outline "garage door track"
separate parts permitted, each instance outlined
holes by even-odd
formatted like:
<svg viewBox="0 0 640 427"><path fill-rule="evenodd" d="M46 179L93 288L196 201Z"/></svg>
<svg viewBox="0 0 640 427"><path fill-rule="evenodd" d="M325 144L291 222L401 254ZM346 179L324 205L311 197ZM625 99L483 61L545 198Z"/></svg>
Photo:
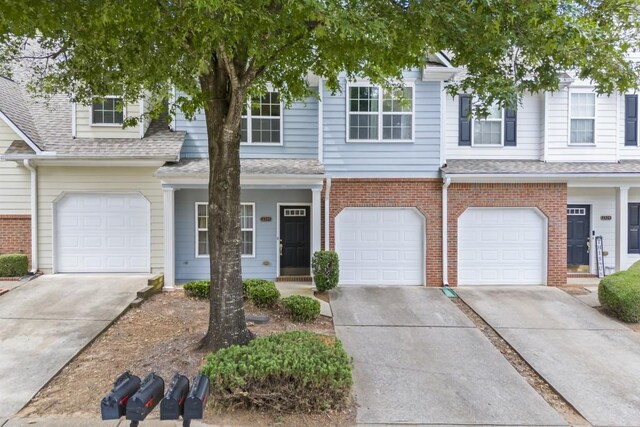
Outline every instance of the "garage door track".
<svg viewBox="0 0 640 427"><path fill-rule="evenodd" d="M354 362L354 384L358 406L357 419L358 424L481 425L565 425L564 421L526 382L463 313L437 289L420 287L352 287L335 289L330 298L337 333Z"/></svg>
<svg viewBox="0 0 640 427"><path fill-rule="evenodd" d="M61 369L80 351L123 312L136 296L136 292L146 286L149 275L46 275L38 278L0 297L0 419L11 417L18 411Z"/></svg>

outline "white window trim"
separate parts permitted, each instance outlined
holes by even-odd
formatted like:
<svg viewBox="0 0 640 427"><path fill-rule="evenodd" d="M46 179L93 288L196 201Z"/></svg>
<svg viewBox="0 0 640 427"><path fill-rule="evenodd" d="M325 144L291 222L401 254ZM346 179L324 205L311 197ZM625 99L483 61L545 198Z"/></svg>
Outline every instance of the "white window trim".
<svg viewBox="0 0 640 427"><path fill-rule="evenodd" d="M284 134L283 130L284 114L284 103L280 99L280 115L278 116L280 124L280 139L279 143L267 143L261 142L255 143L251 141L252 121L253 118L260 119L273 119L277 116L253 116L251 113L251 99L248 98L246 106L247 110L247 114L241 116L247 119L247 141L243 142L241 141L240 145L245 146L284 146ZM269 88L268 92L278 93L278 91L273 90Z"/></svg>
<svg viewBox="0 0 640 427"><path fill-rule="evenodd" d="M359 80L355 82L347 82L346 88L345 101L346 120L345 139L347 143L397 143L411 144L415 142L415 84L413 80L403 80L403 86L412 90L412 109L410 113L412 118L411 135L411 139L383 139L383 120L384 114L383 109L384 89L379 85L375 85L365 80ZM378 103L379 107L377 112L378 116L378 139L352 139L349 137L350 133L350 119L352 112L350 112L350 87L377 87L379 91ZM353 114L358 114L373 115L372 113L353 112ZM393 112L387 112L387 115L395 113ZM409 114L409 112L403 112L400 114Z"/></svg>
<svg viewBox="0 0 640 427"><path fill-rule="evenodd" d="M123 123L93 123L93 101L90 105L89 120L90 127L112 127L123 128ZM127 117L127 108L125 103L124 105L124 100L122 96L113 95L103 96L103 99L121 99L123 103L123 111L122 109L123 117L123 122Z"/></svg>
<svg viewBox="0 0 640 427"><path fill-rule="evenodd" d="M471 146L478 148L497 148L504 147L504 143L505 133L504 129L505 113L504 107L501 111L501 115L500 119L491 119L487 118L483 119L478 119L472 116L471 125ZM477 121L491 121L500 122L500 144L475 144L475 125Z"/></svg>
<svg viewBox="0 0 640 427"><path fill-rule="evenodd" d="M567 144L568 146L577 147L592 147L596 145L597 139L597 104L598 98L597 94L593 92L592 87L586 88L573 88L568 91L568 97L567 101L568 111ZM571 143L571 123L572 119L585 119L594 121L594 141L591 143ZM571 111L572 104L571 102L573 94L579 94L581 93L592 94L594 97L594 113L593 117L573 117Z"/></svg>
<svg viewBox="0 0 640 427"><path fill-rule="evenodd" d="M240 206L246 205L250 205L252 208L253 216L252 229L245 228L241 228L241 231L253 231L252 238L252 248L253 252L250 254L242 254L241 257L244 258L256 258L256 233L257 235L256 226L256 204L253 202L243 202ZM199 254L199 231L208 231L208 229L202 229L198 227L198 207L203 205L206 206L209 204L205 202L195 202L195 225L195 258L200 259L207 259L211 256L208 254Z"/></svg>

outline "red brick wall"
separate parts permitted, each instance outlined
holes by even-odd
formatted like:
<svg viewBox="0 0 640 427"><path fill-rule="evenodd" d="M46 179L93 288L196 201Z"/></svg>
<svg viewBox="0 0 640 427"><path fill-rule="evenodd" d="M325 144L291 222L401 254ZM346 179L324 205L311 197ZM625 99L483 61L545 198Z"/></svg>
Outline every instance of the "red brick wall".
<svg viewBox="0 0 640 427"><path fill-rule="evenodd" d="M427 229L427 270L426 274L428 286L442 286L442 280L442 215L441 205L442 197L442 183L440 179L340 179L332 179L330 194L330 248L335 250L335 218L345 207L415 207L425 216ZM322 196L322 244L324 249L324 190Z"/></svg>
<svg viewBox="0 0 640 427"><path fill-rule="evenodd" d="M15 253L23 253L28 255L30 265L31 263L31 224L30 215L0 215L0 254Z"/></svg>
<svg viewBox="0 0 640 427"><path fill-rule="evenodd" d="M448 192L448 267L449 284L454 287L457 283L457 226L460 215L469 207L536 207L548 218L548 274L547 283L551 286L557 286L566 285L567 270L566 257L566 246L567 224L566 219L567 189L566 184L553 183L537 184L505 184L455 183L450 185Z"/></svg>

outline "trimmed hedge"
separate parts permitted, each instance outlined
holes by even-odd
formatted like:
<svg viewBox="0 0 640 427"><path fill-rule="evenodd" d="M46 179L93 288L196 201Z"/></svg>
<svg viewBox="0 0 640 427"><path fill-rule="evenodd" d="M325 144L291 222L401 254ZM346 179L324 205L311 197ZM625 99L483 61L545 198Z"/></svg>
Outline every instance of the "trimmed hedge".
<svg viewBox="0 0 640 427"><path fill-rule="evenodd" d="M194 281L184 284L183 288L187 296L198 299L208 299L210 295L210 281L204 280Z"/></svg>
<svg viewBox="0 0 640 427"><path fill-rule="evenodd" d="M254 303L257 307L272 308L277 304L280 294L274 282L258 279L245 287L248 299Z"/></svg>
<svg viewBox="0 0 640 427"><path fill-rule="evenodd" d="M281 300L282 304L289 313L294 321L305 322L311 322L317 319L320 314L320 302L313 298L306 296L296 295L292 295Z"/></svg>
<svg viewBox="0 0 640 427"><path fill-rule="evenodd" d="M312 268L315 285L319 292L324 292L334 288L338 285L339 279L339 261L338 254L333 251L318 251L313 254L312 263Z"/></svg>
<svg viewBox="0 0 640 427"><path fill-rule="evenodd" d="M260 286L267 286L270 281L263 279L246 279L244 280L243 281L243 294L244 298L249 298L249 290L255 287Z"/></svg>
<svg viewBox="0 0 640 427"><path fill-rule="evenodd" d="M640 323L640 271L635 263L629 270L616 273L602 279L599 285L598 292L599 301L601 305L617 318L625 322Z"/></svg>
<svg viewBox="0 0 640 427"><path fill-rule="evenodd" d="M0 277L20 277L25 276L28 272L28 259L27 255L23 254L6 254L4 255L0 255Z"/></svg>
<svg viewBox="0 0 640 427"><path fill-rule="evenodd" d="M244 346L231 346L209 355L201 371L210 378L212 399L226 406L235 406L239 404L248 407L265 408L288 411L318 411L343 408L348 399L352 383L351 363L339 340L305 331L293 331L257 338Z"/></svg>

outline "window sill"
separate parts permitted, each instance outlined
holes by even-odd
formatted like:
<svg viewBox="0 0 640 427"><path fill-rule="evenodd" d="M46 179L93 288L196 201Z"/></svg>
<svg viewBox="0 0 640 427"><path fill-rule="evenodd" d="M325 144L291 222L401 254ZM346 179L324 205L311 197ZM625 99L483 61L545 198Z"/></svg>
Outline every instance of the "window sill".
<svg viewBox="0 0 640 427"><path fill-rule="evenodd" d="M285 145L281 142L277 143L252 143L242 142L241 141L240 146L281 146Z"/></svg>
<svg viewBox="0 0 640 427"><path fill-rule="evenodd" d="M595 147L596 145L596 143L568 143L567 146L572 147Z"/></svg>
<svg viewBox="0 0 640 427"><path fill-rule="evenodd" d="M196 254L195 259L208 259L211 257L208 255L197 255ZM254 254L252 255L241 255L241 258L256 258L256 255Z"/></svg>
<svg viewBox="0 0 640 427"><path fill-rule="evenodd" d="M346 140L347 145L348 144L388 144L386 143L393 144L413 144L416 142L412 140Z"/></svg>
<svg viewBox="0 0 640 427"><path fill-rule="evenodd" d="M504 148L506 147L502 144L498 144L492 145L494 144L478 145L473 145L473 144L469 147L472 148ZM515 146L512 147L513 148L515 148ZM511 148L511 147L507 147L507 148Z"/></svg>
<svg viewBox="0 0 640 427"><path fill-rule="evenodd" d="M91 122L90 127L100 127L115 128L119 128L124 129L122 123L103 123L105 124L97 123L92 123Z"/></svg>

